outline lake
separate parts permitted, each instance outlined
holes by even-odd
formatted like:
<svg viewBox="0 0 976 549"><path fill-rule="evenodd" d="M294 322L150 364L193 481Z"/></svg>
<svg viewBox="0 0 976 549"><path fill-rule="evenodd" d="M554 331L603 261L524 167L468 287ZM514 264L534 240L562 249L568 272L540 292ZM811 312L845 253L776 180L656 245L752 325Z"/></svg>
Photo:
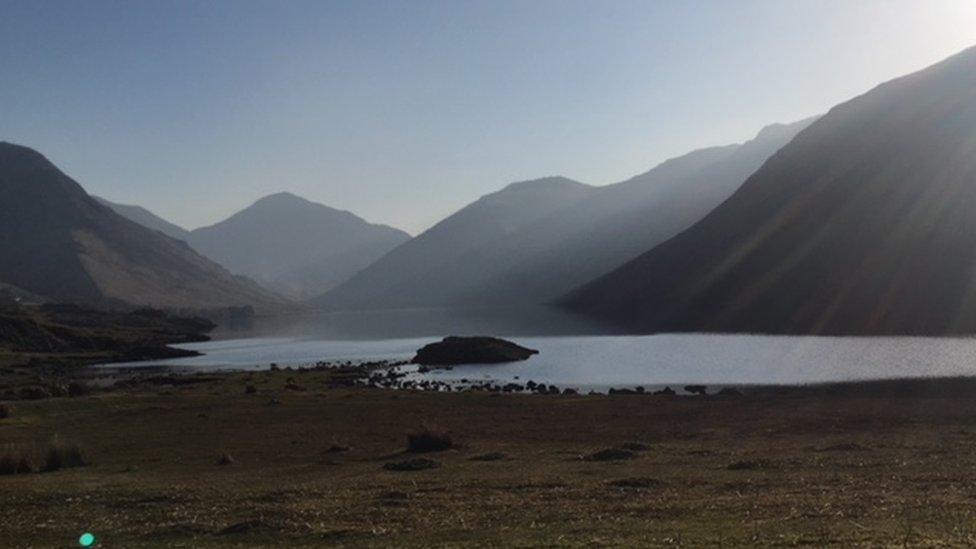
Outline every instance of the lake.
<svg viewBox="0 0 976 549"><path fill-rule="evenodd" d="M643 386L649 389L692 383L716 385L791 384L907 377L976 375L976 338L866 337L813 337L699 334L619 335L611 327L551 309L534 308L515 311L459 311L428 310L350 313L321 313L259 320L252 326L218 330L213 341L178 346L202 352L204 356L126 364L120 366L162 365L203 370L236 369L266 369L274 362L282 366L307 366L319 361L409 359L418 348L445 335L500 335L541 352L527 361L500 365L473 365L429 372L423 376L444 381L465 379L507 382L516 379L584 389Z"/></svg>

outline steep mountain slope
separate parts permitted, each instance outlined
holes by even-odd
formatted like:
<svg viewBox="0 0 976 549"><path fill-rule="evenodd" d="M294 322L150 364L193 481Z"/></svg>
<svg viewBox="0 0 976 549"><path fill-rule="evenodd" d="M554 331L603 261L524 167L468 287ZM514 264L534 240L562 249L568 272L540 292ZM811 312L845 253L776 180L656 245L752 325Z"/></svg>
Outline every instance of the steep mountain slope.
<svg viewBox="0 0 976 549"><path fill-rule="evenodd" d="M93 195L92 197L103 205L107 206L120 215L128 219L145 227L161 232L166 235L178 240L186 240L190 232L154 214L148 210L140 206L134 205L126 205L115 203L103 198Z"/></svg>
<svg viewBox="0 0 976 549"><path fill-rule="evenodd" d="M387 226L371 224L350 213L314 203L288 193L280 193L263 198L244 210L217 224L192 231L186 239L194 249L220 263L233 272L251 277L272 289L299 298L319 294L336 285L411 237L404 232Z"/></svg>
<svg viewBox="0 0 976 549"><path fill-rule="evenodd" d="M976 153L976 47L915 74L897 79L836 107L779 151L726 202L685 232L574 293L566 301L569 306L613 319L639 331L714 331L833 334L947 334L976 332Z"/></svg>
<svg viewBox="0 0 976 549"><path fill-rule="evenodd" d="M726 198L773 153L789 141L810 119L792 124L768 126L748 143L699 150L665 162L643 174L621 183L598 188L566 186L567 194L537 192L531 201L519 197L509 188L469 206L315 302L322 306L336 308L389 308L419 306L501 306L552 301L575 287L617 267L697 221ZM521 210L484 209L485 199L499 201L502 196ZM496 215L518 220L518 224L507 220L505 232L492 229ZM538 181L519 184L524 190L543 185Z"/></svg>
<svg viewBox="0 0 976 549"><path fill-rule="evenodd" d="M596 188L561 177L551 177L511 184L502 190L482 197L388 254L324 296L313 301L314 305L332 308L397 308L453 305L458 298L485 278L485 274L495 269L487 260L498 245L532 224L595 193Z"/></svg>
<svg viewBox="0 0 976 549"><path fill-rule="evenodd" d="M195 253L185 244L125 219L92 198L74 181L37 152L21 146L0 142L0 247L0 281L53 300L100 305L134 304L159 307L202 308L247 305L263 308L278 307L284 303L281 299L264 291L248 280L233 276L217 265Z"/></svg>

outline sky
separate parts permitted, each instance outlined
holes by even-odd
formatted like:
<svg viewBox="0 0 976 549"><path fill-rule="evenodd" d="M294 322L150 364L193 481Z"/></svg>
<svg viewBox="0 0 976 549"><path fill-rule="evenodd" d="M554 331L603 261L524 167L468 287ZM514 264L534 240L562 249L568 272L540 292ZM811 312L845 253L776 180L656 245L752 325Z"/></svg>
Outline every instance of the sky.
<svg viewBox="0 0 976 549"><path fill-rule="evenodd" d="M511 182L559 174L596 186L618 182L692 149L747 140L767 123L795 121L822 112L887 80L927 66L976 43L976 0L666 0L304 1L122 1L0 0L0 139L37 148L90 192L118 202L137 204L190 229L215 223L266 195L284 190L416 234L468 203Z"/></svg>

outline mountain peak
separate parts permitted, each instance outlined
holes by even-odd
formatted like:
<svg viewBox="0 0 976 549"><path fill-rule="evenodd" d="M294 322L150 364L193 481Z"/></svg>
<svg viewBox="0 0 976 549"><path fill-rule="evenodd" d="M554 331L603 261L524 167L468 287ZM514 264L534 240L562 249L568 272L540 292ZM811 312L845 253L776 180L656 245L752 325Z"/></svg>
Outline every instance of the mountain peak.
<svg viewBox="0 0 976 549"><path fill-rule="evenodd" d="M580 182L561 176L549 176L545 177L511 183L498 192L525 192L548 191L554 191L577 188L589 188L590 186Z"/></svg>
<svg viewBox="0 0 976 549"><path fill-rule="evenodd" d="M16 166L19 170L26 166L58 169L45 156L36 150L30 147L9 142L4 141L0 141L0 160L8 165L8 169ZM11 162L16 163L11 165Z"/></svg>
<svg viewBox="0 0 976 549"><path fill-rule="evenodd" d="M0 152L7 154L20 153L24 154L24 153L36 155L42 157L43 155L34 149L27 146L5 141L0 141Z"/></svg>
<svg viewBox="0 0 976 549"><path fill-rule="evenodd" d="M818 119L821 115L816 115L791 123L778 123L770 124L762 128L756 135L753 141L781 140L783 135L794 134L797 132L797 128L805 128L809 126Z"/></svg>
<svg viewBox="0 0 976 549"><path fill-rule="evenodd" d="M277 192L263 197L255 201L254 205L265 204L314 204L314 203L304 198L287 191Z"/></svg>
<svg viewBox="0 0 976 549"><path fill-rule="evenodd" d="M199 228L189 233L187 241L197 251L218 261L233 272L251 277L279 292L299 298L324 292L409 238L406 233L386 226L372 224L348 211L336 209L287 192L278 192L264 197L226 219L210 226Z"/></svg>

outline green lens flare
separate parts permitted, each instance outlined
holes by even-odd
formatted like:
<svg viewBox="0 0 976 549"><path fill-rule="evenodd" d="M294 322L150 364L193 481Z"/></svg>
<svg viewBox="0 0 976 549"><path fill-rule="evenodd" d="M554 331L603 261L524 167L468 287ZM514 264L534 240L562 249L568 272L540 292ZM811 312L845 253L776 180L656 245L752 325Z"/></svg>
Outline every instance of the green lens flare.
<svg viewBox="0 0 976 549"><path fill-rule="evenodd" d="M80 546L85 547L89 547L93 545L95 541L94 535L86 532L79 537L79 542Z"/></svg>

